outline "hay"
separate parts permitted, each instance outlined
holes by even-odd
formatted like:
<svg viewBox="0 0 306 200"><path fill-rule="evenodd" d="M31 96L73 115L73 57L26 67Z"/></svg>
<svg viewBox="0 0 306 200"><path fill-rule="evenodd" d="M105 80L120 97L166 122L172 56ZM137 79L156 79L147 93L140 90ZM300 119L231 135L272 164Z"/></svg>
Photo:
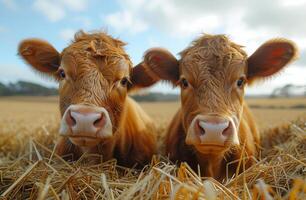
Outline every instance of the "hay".
<svg viewBox="0 0 306 200"><path fill-rule="evenodd" d="M0 125L0 199L133 199L284 199L306 199L306 119L301 119L289 125L266 131L263 135L261 157L256 164L237 176L230 177L221 184L213 179L200 177L196 172L192 171L186 163L178 167L172 164L166 158L154 157L151 164L142 170L131 169L117 166L115 160L104 162L100 164L90 164L90 160L103 159L96 155L84 155L77 162L69 163L54 154L54 145L58 127L54 126L52 122L34 131L27 127L9 127Z"/></svg>

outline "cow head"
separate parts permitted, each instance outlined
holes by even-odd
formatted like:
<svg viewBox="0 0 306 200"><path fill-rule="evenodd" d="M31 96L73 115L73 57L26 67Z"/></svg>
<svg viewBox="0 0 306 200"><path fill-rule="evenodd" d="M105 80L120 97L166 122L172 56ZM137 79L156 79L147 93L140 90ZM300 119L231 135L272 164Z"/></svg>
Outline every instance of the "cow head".
<svg viewBox="0 0 306 200"><path fill-rule="evenodd" d="M112 137L116 132L120 123L121 114L124 109L124 104L128 91L135 87L142 87L151 85L155 82L152 78L147 77L142 65L139 65L132 70L132 64L129 57L123 49L124 43L111 37L105 33L97 33L87 34L81 31L76 33L74 41L60 53L50 44L44 41L37 39L30 39L22 41L19 46L19 55L38 72L51 77L59 82L60 110L62 118L60 129L60 134L69 138L73 144L83 147L91 147L96 145L104 139Z"/></svg>
<svg viewBox="0 0 306 200"><path fill-rule="evenodd" d="M241 46L231 42L225 35L204 35L192 43L192 45L180 53L181 59L177 60L171 53L164 49L157 48L148 50L145 54L143 63L162 79L167 80L180 87L181 90L182 120L183 127L187 133L185 141L188 144L194 146L196 150L203 154L211 154L223 152L233 146L238 146L241 141L238 133L241 116L243 110L245 86L254 80L264 78L272 75L278 72L295 57L297 51L292 42L284 39L277 39L271 40L265 43L260 47L249 57L243 50Z"/></svg>

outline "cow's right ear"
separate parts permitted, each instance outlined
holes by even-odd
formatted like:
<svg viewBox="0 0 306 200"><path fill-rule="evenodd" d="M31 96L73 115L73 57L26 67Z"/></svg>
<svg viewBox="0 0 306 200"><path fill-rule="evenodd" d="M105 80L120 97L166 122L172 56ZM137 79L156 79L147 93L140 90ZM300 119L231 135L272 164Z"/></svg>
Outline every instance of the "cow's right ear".
<svg viewBox="0 0 306 200"><path fill-rule="evenodd" d="M18 53L26 62L27 63L32 66L32 68L41 73L44 74L54 77L60 65L60 55L58 52L52 45L45 41L37 39L26 39L28 40L23 40L19 45L18 49Z"/></svg>
<svg viewBox="0 0 306 200"><path fill-rule="evenodd" d="M170 81L171 83L175 85L179 79L179 62L170 52L165 49L159 48L152 48L145 52L143 61L133 68L132 72L131 79L132 84L130 88L139 88L148 87L154 84L160 80Z"/></svg>

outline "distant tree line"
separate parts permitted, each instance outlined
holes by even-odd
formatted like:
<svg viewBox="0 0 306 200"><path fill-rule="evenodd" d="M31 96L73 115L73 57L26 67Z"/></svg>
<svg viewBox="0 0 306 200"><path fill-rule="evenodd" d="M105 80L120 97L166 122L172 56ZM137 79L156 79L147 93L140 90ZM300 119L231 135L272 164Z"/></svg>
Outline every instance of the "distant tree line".
<svg viewBox="0 0 306 200"><path fill-rule="evenodd" d="M299 85L287 84L281 87L277 88L274 89L270 96L271 98L280 97L289 97L302 96L306 96L306 85Z"/></svg>
<svg viewBox="0 0 306 200"><path fill-rule="evenodd" d="M51 88L40 85L35 83L24 81L19 81L15 83L4 84L0 82L0 96L49 96L58 95L58 88ZM175 101L179 100L178 94L168 94L157 92L147 92L149 93L135 94L130 96L138 102L145 101L153 102L156 101ZM306 96L306 86L298 86L290 84L275 89L270 96L271 98L280 97L304 96Z"/></svg>
<svg viewBox="0 0 306 200"><path fill-rule="evenodd" d="M4 84L0 82L0 96L49 96L58 95L58 90L59 89L46 87L39 84L34 83L25 81L19 81L15 83ZM131 97L137 101L174 101L178 100L178 95L176 94L167 94L155 92L151 93L150 91L149 93L141 94L135 94L131 96Z"/></svg>
<svg viewBox="0 0 306 200"><path fill-rule="evenodd" d="M175 101L179 100L179 98L178 94L168 94L156 92L151 92L149 93L143 94L139 94L131 95L131 97L135 100L139 102L143 102L148 101L146 102L163 101Z"/></svg>
<svg viewBox="0 0 306 200"><path fill-rule="evenodd" d="M58 95L58 90L55 88L44 87L44 86L35 83L23 81L19 81L15 83L4 84L0 82L0 96L45 96Z"/></svg>

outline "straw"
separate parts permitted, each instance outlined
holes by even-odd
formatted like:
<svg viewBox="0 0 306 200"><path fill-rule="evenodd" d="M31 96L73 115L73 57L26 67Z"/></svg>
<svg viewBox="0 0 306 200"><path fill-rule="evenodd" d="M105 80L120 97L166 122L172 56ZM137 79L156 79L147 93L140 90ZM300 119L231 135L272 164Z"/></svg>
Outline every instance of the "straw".
<svg viewBox="0 0 306 200"><path fill-rule="evenodd" d="M5 142L0 144L0 199L110 199L114 200L121 199L241 199L306 199L306 119L300 119L287 126L277 127L263 132L262 137L260 158L255 160L256 164L240 173L226 179L221 183L211 178L200 177L199 173L192 170L186 163L176 166L166 158L158 156L154 157L151 163L142 170L118 166L116 161L112 160L94 165L85 161L100 158L95 155L85 154L78 162L67 162L54 153L58 127L44 124L40 129L34 130L30 128L22 130L6 129L0 127L0 138L5 138ZM243 157L248 155L242 155L240 159L236 161L241 169L244 169L245 162Z"/></svg>

